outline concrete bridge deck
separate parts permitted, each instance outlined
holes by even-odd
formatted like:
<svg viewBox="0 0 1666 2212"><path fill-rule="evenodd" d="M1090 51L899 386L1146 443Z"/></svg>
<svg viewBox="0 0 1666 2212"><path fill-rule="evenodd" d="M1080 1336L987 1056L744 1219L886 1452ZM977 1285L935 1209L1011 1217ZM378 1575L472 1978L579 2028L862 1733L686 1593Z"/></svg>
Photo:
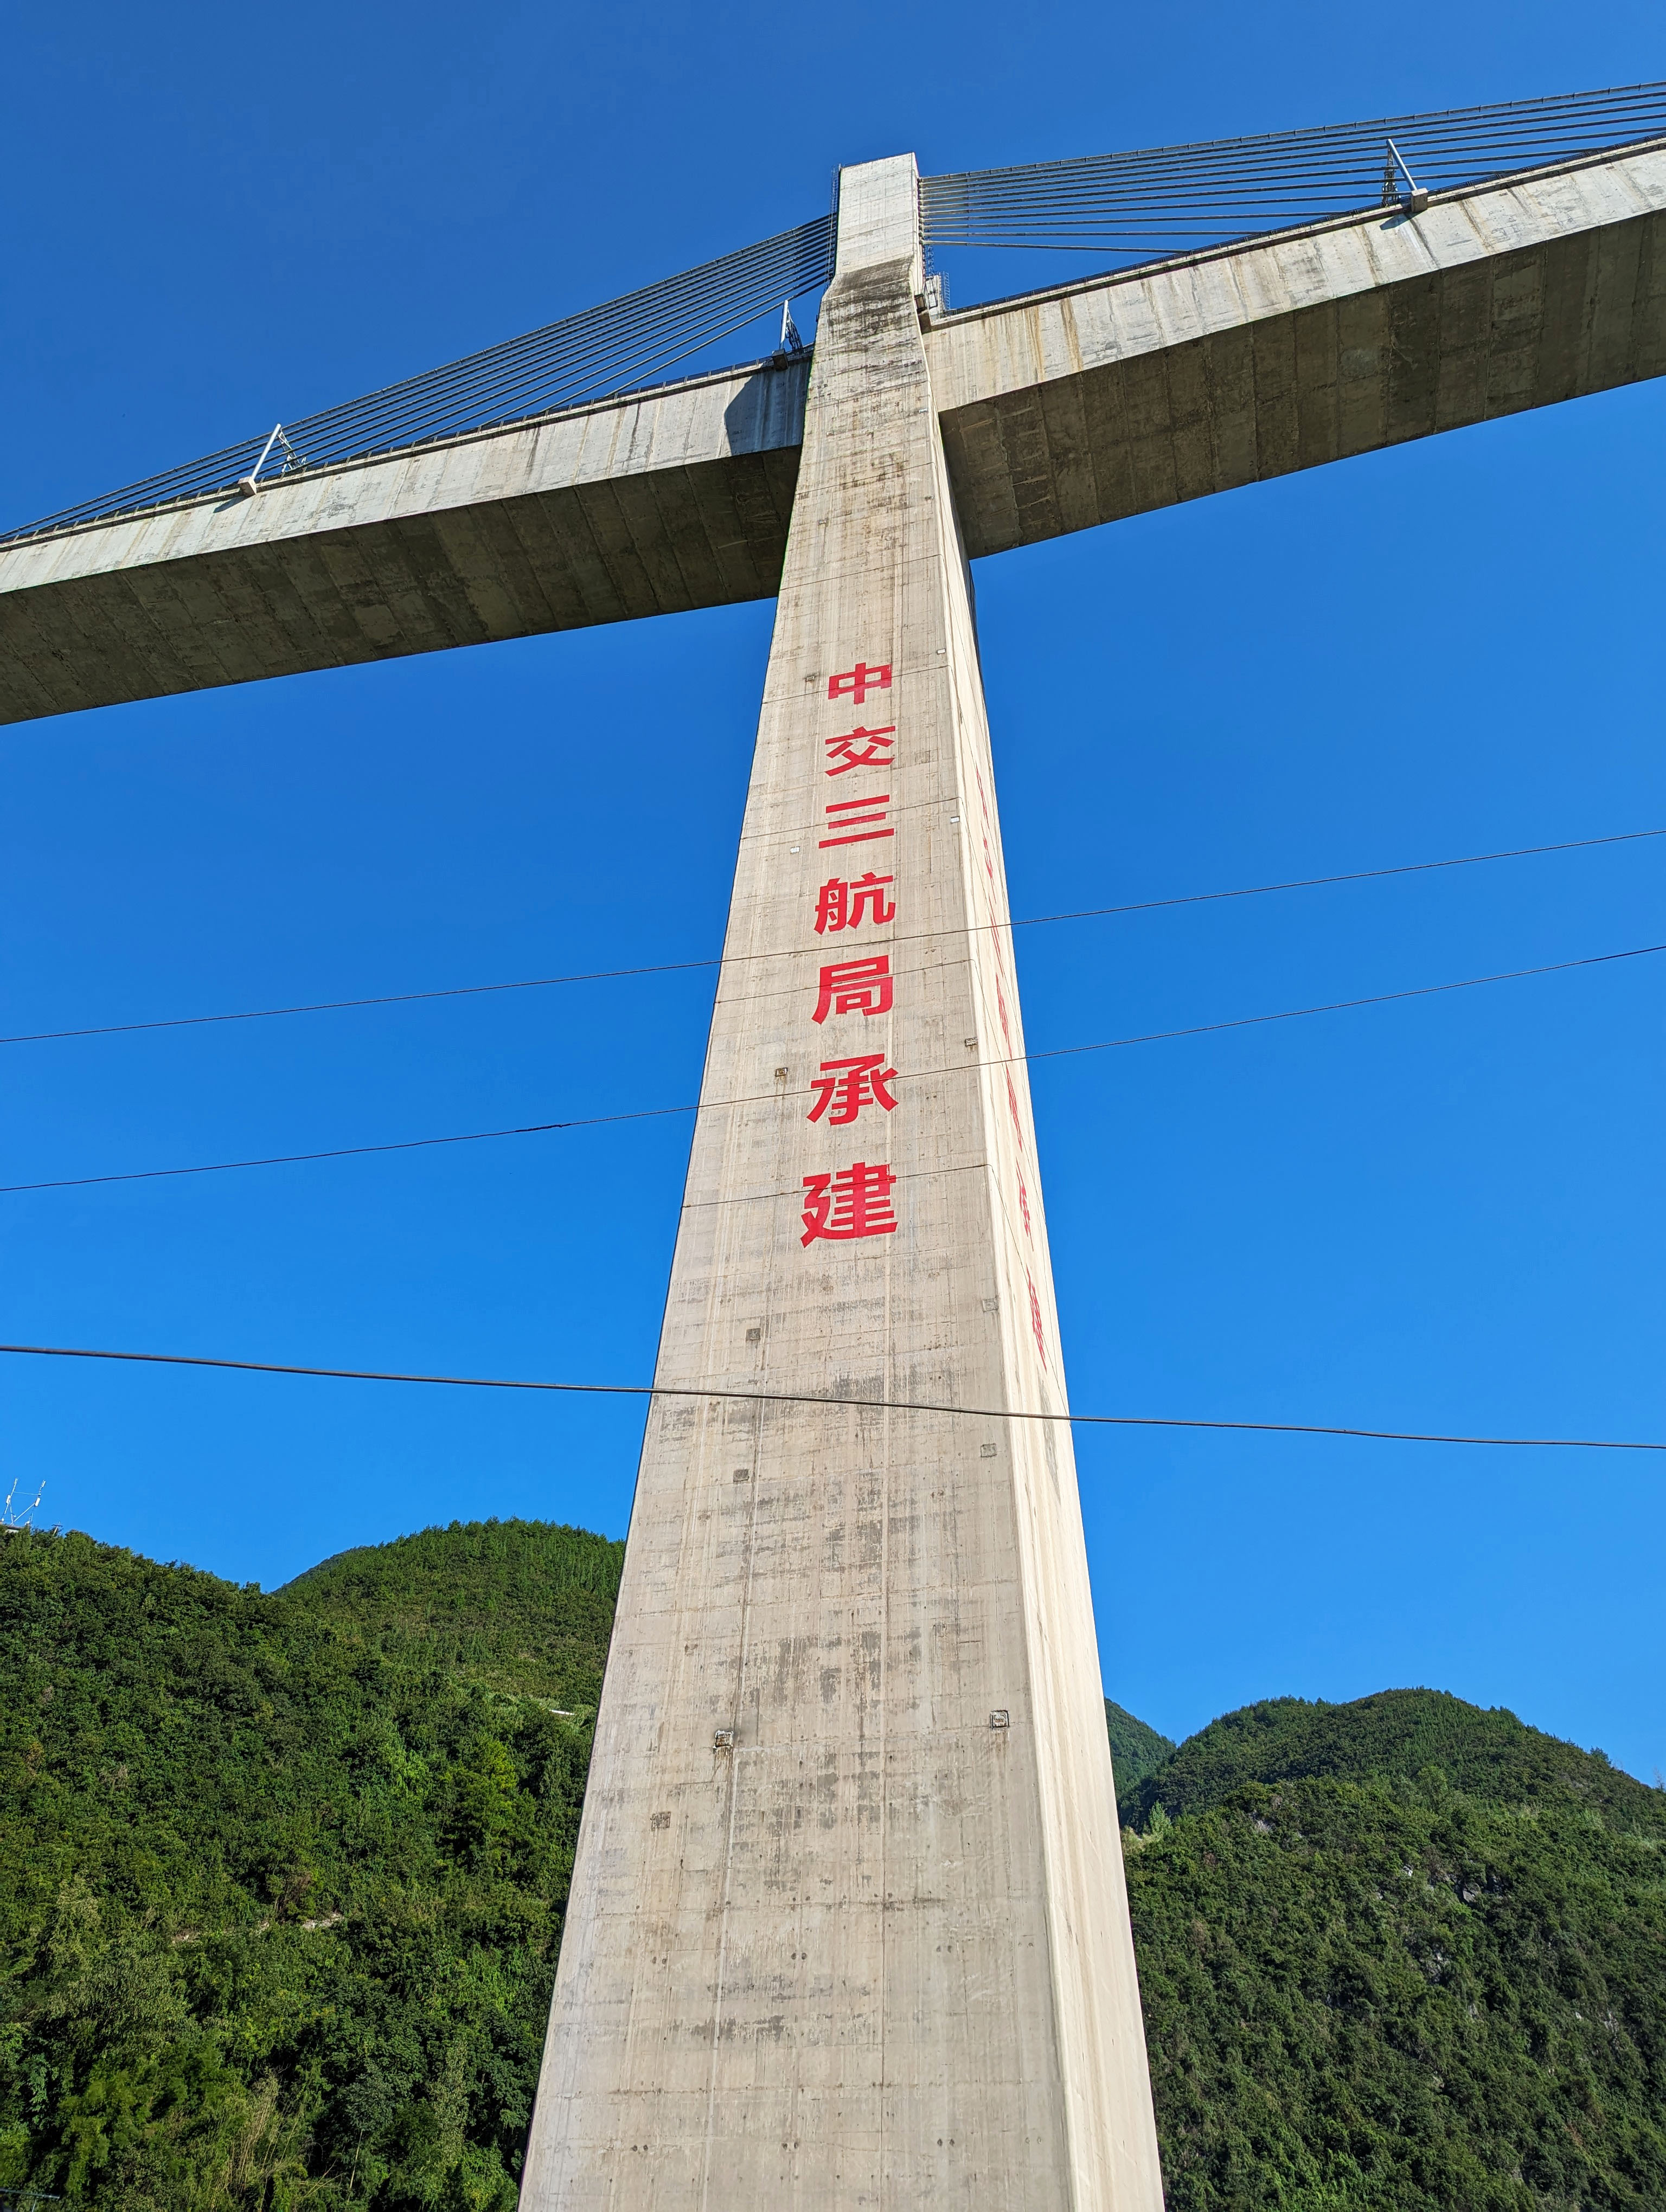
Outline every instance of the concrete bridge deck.
<svg viewBox="0 0 1666 2212"><path fill-rule="evenodd" d="M933 319L925 343L966 550L974 558L1244 483L1666 373L1666 147L1658 143L1538 170L1512 182L1436 195L1419 216L1383 210ZM253 498L216 496L0 547L0 720L20 720L119 702L774 595L781 571L803 432L806 367L727 372L531 422L275 480Z"/></svg>

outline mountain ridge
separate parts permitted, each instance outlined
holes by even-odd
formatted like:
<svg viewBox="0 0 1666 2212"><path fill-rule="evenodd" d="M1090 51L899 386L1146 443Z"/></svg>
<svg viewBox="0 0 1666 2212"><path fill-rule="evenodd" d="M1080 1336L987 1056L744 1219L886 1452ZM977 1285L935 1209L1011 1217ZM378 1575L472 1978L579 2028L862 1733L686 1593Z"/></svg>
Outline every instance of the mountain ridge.
<svg viewBox="0 0 1666 2212"><path fill-rule="evenodd" d="M0 1826L0 2189L28 2185L126 2212L514 2212L623 1547L583 1531L526 1521L458 1523L336 1555L272 1594L70 1535L27 1535L0 1545L0 1759L8 1819ZM1271 1698L1222 1716L1178 1746L1106 1700L1170 2212L1657 2212L1666 2203L1666 1796L1517 1719L1428 1690L1397 1690L1341 1705Z"/></svg>
<svg viewBox="0 0 1666 2212"><path fill-rule="evenodd" d="M1571 1796L1601 1808L1607 1819L1647 1826L1658 1819L1662 1795L1612 1765L1602 1750L1589 1751L1533 1728L1505 1707L1481 1708L1428 1687L1383 1691L1343 1704L1288 1698L1259 1700L1217 1717L1122 1790L1118 1803L1125 1823L1140 1827L1159 1802L1169 1818L1207 1808L1247 1783L1301 1779L1359 1780L1387 1773L1414 1778L1426 1768L1439 1769L1453 1787L1491 1799Z"/></svg>

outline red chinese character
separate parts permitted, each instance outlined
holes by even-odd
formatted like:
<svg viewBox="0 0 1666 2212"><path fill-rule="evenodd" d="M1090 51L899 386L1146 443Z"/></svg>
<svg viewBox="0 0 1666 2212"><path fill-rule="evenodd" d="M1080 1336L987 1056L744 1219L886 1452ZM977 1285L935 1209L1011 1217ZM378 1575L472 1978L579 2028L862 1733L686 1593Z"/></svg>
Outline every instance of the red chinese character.
<svg viewBox="0 0 1666 2212"><path fill-rule="evenodd" d="M836 878L830 879L821 887L816 925L817 934L856 927L862 921L864 905L867 906L870 918L877 925L887 924L895 918L895 902L885 899L883 887L893 884L893 877L879 878L870 870L861 878L850 882Z"/></svg>
<svg viewBox="0 0 1666 2212"><path fill-rule="evenodd" d="M838 1173L806 1175L803 1179L805 1194L803 1246L817 1239L843 1241L896 1232L897 1226L889 1196L897 1179L887 1166L859 1162Z"/></svg>
<svg viewBox="0 0 1666 2212"><path fill-rule="evenodd" d="M1027 1276L1029 1299L1033 1334L1043 1368L1047 1364L1046 1348L1041 1309L1033 1280Z"/></svg>
<svg viewBox="0 0 1666 2212"><path fill-rule="evenodd" d="M1031 1234L1031 1218L1026 1190L1021 1176L1018 1180L1018 1191L1021 1216L1025 1231L1027 1237Z"/></svg>
<svg viewBox="0 0 1666 2212"><path fill-rule="evenodd" d="M1006 1073L1006 1083L1011 1113L1020 1148L1023 1149L1023 1128L1017 1099L1010 1073Z"/></svg>
<svg viewBox="0 0 1666 2212"><path fill-rule="evenodd" d="M999 1016L1004 1035L1010 1048L1011 1037L1008 1012L998 977L995 985Z"/></svg>
<svg viewBox="0 0 1666 2212"><path fill-rule="evenodd" d="M890 974L888 954L869 958L826 965L820 969L818 999L812 1018L817 1024L823 1023L830 1013L860 1012L867 1017L890 1012L893 1001L893 980Z"/></svg>
<svg viewBox="0 0 1666 2212"><path fill-rule="evenodd" d="M830 676L827 696L830 701L849 696L856 706L861 706L868 690L891 688L891 664L872 665L860 661L854 669Z"/></svg>
<svg viewBox="0 0 1666 2212"><path fill-rule="evenodd" d="M897 1101L887 1086L896 1079L897 1070L882 1066L886 1055L879 1053L822 1063L820 1074L812 1084L818 1097L806 1118L812 1121L821 1119L831 1103L833 1110L827 1115L829 1127L842 1127L855 1121L864 1103L875 1103L888 1112L894 1109Z"/></svg>
<svg viewBox="0 0 1666 2212"><path fill-rule="evenodd" d="M845 833L830 836L818 842L819 849L894 836L895 829L857 827L860 824L883 823L891 794L883 793L866 798L856 798L828 803L824 809L830 830Z"/></svg>
<svg viewBox="0 0 1666 2212"><path fill-rule="evenodd" d="M846 735L824 740L831 763L826 770L828 776L836 776L862 766L891 767L896 726L869 729L859 726Z"/></svg>

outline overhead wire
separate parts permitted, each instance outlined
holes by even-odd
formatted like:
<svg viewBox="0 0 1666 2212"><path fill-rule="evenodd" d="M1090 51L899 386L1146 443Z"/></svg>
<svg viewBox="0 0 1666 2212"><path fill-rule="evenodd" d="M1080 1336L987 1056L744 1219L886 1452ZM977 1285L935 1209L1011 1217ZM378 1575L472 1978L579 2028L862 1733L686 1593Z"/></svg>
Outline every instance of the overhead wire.
<svg viewBox="0 0 1666 2212"><path fill-rule="evenodd" d="M0 1195L188 1176L468 1144L716 1111L778 1099L782 1094L774 1090L725 1099L702 1101L654 1109L640 1109L486 1130L333 1148L299 1153L0 1185ZM1663 943L1436 984L1123 1037L964 1061L935 1069L893 1071L891 1079L903 1082L1083 1055L1147 1043L1186 1038L1427 997L1666 953Z"/></svg>
<svg viewBox="0 0 1666 2212"><path fill-rule="evenodd" d="M0 1047L285 1018L306 1014L507 993L703 970L782 957L806 957L818 949L804 947L781 951L734 954L468 986L456 986L263 1008L0 1036ZM970 933L981 934L1246 898L1654 839L1666 835L1666 829L1651 829L1469 855L1118 904L970 926ZM897 933L886 942L905 943L944 934L939 931Z"/></svg>
<svg viewBox="0 0 1666 2212"><path fill-rule="evenodd" d="M1477 1447L1666 1453L1666 1441L1397 1431L1361 1425L1126 1415L957 1406L945 1402L793 1392L743 1390L714 1385L610 1384L368 1370L112 1349L0 1343L0 1354L183 1366L246 1372L455 1388L650 1399L663 1398L922 1413L964 1419L1085 1426L1131 1427L1310 1436Z"/></svg>

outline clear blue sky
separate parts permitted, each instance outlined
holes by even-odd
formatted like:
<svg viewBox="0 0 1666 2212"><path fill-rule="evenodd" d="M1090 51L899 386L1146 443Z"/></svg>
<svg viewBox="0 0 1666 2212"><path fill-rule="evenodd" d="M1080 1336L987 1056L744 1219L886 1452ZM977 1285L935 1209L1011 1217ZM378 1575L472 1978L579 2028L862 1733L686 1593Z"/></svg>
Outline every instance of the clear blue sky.
<svg viewBox="0 0 1666 2212"><path fill-rule="evenodd" d="M911 148L936 172L1628 82L1666 73L1657 6L1448 5L1438 23L1306 5L607 9L303 4L283 11L70 4L18 19L1 97L8 161L3 516L27 518L531 326L819 213L835 164ZM1666 824L1659 656L1666 387L1656 385L1427 442L984 562L976 578L1016 913L1128 901ZM1038 1066L1035 1089L1073 1400L1084 1410L1663 1437L1661 963L1641 961L1445 998ZM68 718L0 732L7 1032L699 957L718 946L771 614L763 605ZM1665 1761L1661 1461L1091 1431L1079 1447L1109 1692L1175 1735L1250 1698L1433 1683L1595 1745L1646 1778ZM0 1333L8 1338L340 1364L633 1381L649 1374L689 1132L677 1121L464 1149L0 1201ZM450 1517L528 1513L623 1530L641 1419L636 1407L0 1361L0 1482L47 1480L44 1517L269 1588L325 1553ZM3 1052L5 1182L345 1144L688 1100L697 1085L711 981L694 975ZM1566 959L1666 939L1663 842L1028 933L1019 946L1031 1044L1043 1048Z"/></svg>

